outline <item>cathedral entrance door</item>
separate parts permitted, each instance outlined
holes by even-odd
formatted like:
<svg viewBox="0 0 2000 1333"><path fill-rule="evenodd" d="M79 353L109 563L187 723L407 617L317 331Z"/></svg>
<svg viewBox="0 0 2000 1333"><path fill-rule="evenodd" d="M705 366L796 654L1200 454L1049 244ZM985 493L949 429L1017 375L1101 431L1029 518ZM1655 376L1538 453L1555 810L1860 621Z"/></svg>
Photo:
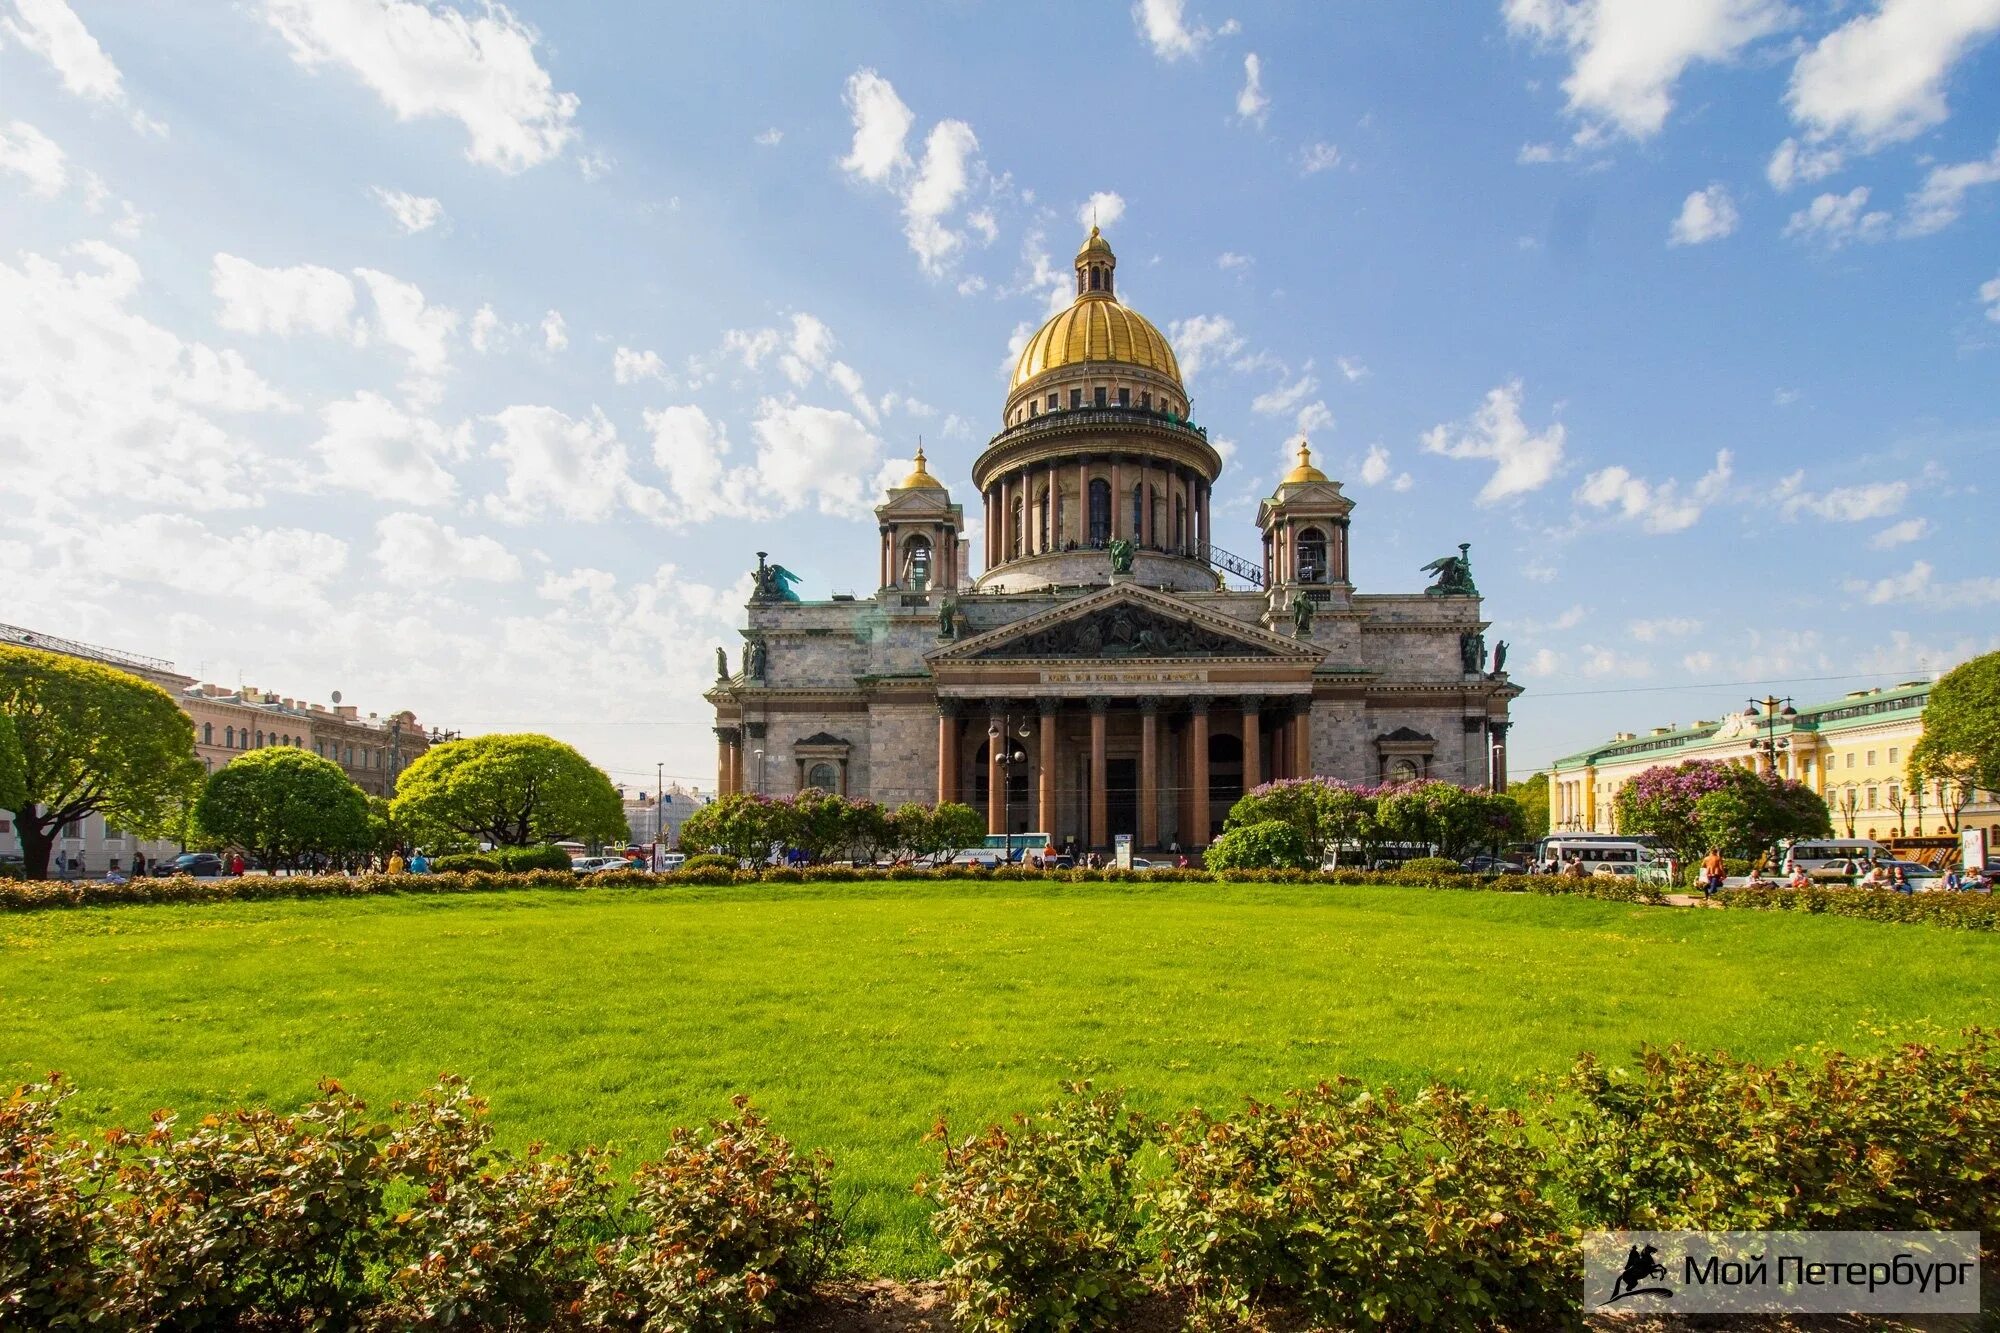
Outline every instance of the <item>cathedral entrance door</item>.
<svg viewBox="0 0 2000 1333"><path fill-rule="evenodd" d="M1138 761L1133 758L1114 758L1106 760L1106 793L1108 834L1114 837L1122 832L1138 837Z"/></svg>

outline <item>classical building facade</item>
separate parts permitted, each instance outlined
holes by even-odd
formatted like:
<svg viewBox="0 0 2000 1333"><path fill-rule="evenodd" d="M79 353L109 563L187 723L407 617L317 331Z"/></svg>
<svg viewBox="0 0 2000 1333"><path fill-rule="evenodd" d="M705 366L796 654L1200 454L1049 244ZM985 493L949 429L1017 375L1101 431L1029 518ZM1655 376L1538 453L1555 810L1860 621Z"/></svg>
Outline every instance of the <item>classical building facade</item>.
<svg viewBox="0 0 2000 1333"><path fill-rule="evenodd" d="M1298 463L1257 510L1258 559L1231 555L1214 542L1211 500L1223 461L1193 421L1173 348L1151 323L1116 298L1114 253L1095 228L1075 259L1076 297L1023 345L996 434L976 460L970 477L985 517L977 571L961 508L918 450L915 470L878 506L878 591L869 599L797 600L791 574L762 555L737 661L720 651L714 688L718 790L784 794L812 786L884 802L961 800L986 810L992 831L1035 832L1096 849L1127 833L1143 848L1207 845L1240 792L1272 778L1322 774L1362 783L1429 777L1504 788L1509 701L1520 691L1506 679L1503 644L1490 663L1466 546L1427 567L1436 583L1413 593L1359 593L1349 579L1352 500L1300 450Z"/></svg>
<svg viewBox="0 0 2000 1333"><path fill-rule="evenodd" d="M1909 754L1922 735L1931 682L1914 681L1851 692L1840 698L1794 708L1788 701L1769 700L1723 717L1618 734L1605 743L1555 761L1550 770L1550 824L1553 832L1616 832L1615 800L1620 787L1648 768L1698 759L1741 764L1800 781L1826 800L1836 835L1877 839L1955 834L1962 828L1985 828L2000 837L2000 802L1994 793L1937 783L1911 784L1906 771Z"/></svg>

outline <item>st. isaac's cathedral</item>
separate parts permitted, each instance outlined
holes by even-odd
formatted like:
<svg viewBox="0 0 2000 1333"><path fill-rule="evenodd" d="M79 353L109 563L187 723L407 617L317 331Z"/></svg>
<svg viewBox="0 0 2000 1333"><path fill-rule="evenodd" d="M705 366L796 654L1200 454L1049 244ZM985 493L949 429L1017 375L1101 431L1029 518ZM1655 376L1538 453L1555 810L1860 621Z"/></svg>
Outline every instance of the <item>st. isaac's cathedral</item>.
<svg viewBox="0 0 2000 1333"><path fill-rule="evenodd" d="M1214 541L1211 500L1223 461L1192 418L1173 347L1149 321L1117 299L1113 250L1094 228L1075 259L1076 297L1025 342L1013 373L1000 429L974 463L971 480L984 512L976 567L961 507L924 460L879 504L878 589L872 597L798 600L789 572L763 555L737 661L720 652L713 689L719 790L786 794L810 786L885 803L960 800L987 811L989 830L1046 833L1058 843L1102 850L1127 833L1139 849L1206 846L1241 792L1270 779L1318 774L1364 783L1427 777L1504 788L1509 702L1521 691L1506 678L1503 644L1489 660L1468 547L1431 562L1432 586L1408 593L1357 593L1349 578L1353 501L1300 450L1297 464L1257 508L1258 557L1233 556Z"/></svg>

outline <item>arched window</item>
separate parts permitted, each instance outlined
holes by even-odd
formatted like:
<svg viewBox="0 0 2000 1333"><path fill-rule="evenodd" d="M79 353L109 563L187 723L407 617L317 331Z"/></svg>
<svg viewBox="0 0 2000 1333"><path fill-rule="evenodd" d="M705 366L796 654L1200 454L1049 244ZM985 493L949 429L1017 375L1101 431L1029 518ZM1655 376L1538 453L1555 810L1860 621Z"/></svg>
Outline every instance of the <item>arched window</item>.
<svg viewBox="0 0 2000 1333"><path fill-rule="evenodd" d="M204 721L202 729L202 743L205 745L213 745L213 732L212 723Z"/></svg>
<svg viewBox="0 0 2000 1333"><path fill-rule="evenodd" d="M932 558L931 544L927 538L920 535L911 538L906 545L902 574L906 588L915 591L924 591L930 586Z"/></svg>
<svg viewBox="0 0 2000 1333"><path fill-rule="evenodd" d="M839 791L837 772L834 764L823 762L812 764L808 772L806 785L833 794Z"/></svg>
<svg viewBox="0 0 2000 1333"><path fill-rule="evenodd" d="M1109 483L1101 478L1091 480L1089 487L1089 544L1100 547L1109 541L1111 529L1111 493Z"/></svg>
<svg viewBox="0 0 2000 1333"><path fill-rule="evenodd" d="M255 746L259 748L263 747L265 743L264 734L260 729L255 732Z"/></svg>
<svg viewBox="0 0 2000 1333"><path fill-rule="evenodd" d="M1051 540L1052 507L1054 502L1053 490L1044 488L1036 507L1037 549L1045 551L1051 548Z"/></svg>
<svg viewBox="0 0 2000 1333"><path fill-rule="evenodd" d="M225 727L225 748L235 749L236 743L234 725Z"/></svg>
<svg viewBox="0 0 2000 1333"><path fill-rule="evenodd" d="M1132 528L1135 540L1142 544L1146 542L1145 505L1145 487L1141 484L1135 484L1132 494Z"/></svg>
<svg viewBox="0 0 2000 1333"><path fill-rule="evenodd" d="M1415 781L1420 775L1417 765L1409 759L1399 759L1393 764L1391 772L1391 779L1398 783Z"/></svg>
<svg viewBox="0 0 2000 1333"><path fill-rule="evenodd" d="M1011 518L1009 557L1016 558L1022 554L1025 534L1024 518L1025 508L1023 500L1018 498L1014 500Z"/></svg>
<svg viewBox="0 0 2000 1333"><path fill-rule="evenodd" d="M1327 541L1324 532L1315 526L1302 529L1297 538L1295 547L1297 580L1304 583L1324 583L1328 580L1327 557Z"/></svg>

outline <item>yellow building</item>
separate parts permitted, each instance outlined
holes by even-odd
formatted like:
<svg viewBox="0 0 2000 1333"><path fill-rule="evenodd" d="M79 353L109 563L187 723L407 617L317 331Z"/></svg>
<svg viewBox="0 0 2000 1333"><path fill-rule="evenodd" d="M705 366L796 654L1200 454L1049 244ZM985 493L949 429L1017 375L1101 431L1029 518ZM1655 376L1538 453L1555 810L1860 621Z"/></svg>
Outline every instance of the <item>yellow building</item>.
<svg viewBox="0 0 2000 1333"><path fill-rule="evenodd" d="M1934 782L1913 788L1906 776L1907 758L1921 734L1931 682L1917 681L1850 693L1838 699L1793 710L1782 703L1750 707L1721 719L1658 727L1645 734L1620 733L1607 743L1557 760L1550 769L1550 826L1552 832L1616 832L1614 806L1618 789L1645 769L1697 759L1768 768L1774 755L1778 773L1806 784L1828 803L1836 835L1872 838L1953 834L1960 828L2000 828L2000 803L1990 791L1962 793Z"/></svg>

